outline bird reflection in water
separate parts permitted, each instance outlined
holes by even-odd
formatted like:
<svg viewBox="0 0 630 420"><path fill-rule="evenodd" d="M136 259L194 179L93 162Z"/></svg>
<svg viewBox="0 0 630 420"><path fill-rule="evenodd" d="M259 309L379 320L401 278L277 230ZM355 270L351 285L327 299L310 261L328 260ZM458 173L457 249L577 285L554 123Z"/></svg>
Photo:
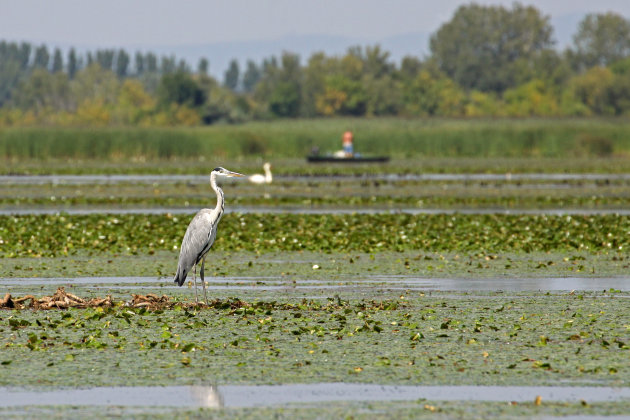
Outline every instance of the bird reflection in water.
<svg viewBox="0 0 630 420"><path fill-rule="evenodd" d="M210 386L194 385L190 387L191 395L193 399L198 405L202 407L215 408L219 408L223 407L223 396L219 392L217 386Z"/></svg>

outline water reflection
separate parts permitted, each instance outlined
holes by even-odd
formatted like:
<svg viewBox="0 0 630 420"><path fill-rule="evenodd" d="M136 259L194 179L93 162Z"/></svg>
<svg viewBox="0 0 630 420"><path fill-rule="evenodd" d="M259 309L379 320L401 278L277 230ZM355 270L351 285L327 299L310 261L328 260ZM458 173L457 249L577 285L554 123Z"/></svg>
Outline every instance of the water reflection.
<svg viewBox="0 0 630 420"><path fill-rule="evenodd" d="M223 407L223 398L215 386L204 386L197 385L193 386L190 386L190 392L193 399L197 404L202 407L215 408L219 408Z"/></svg>
<svg viewBox="0 0 630 420"><path fill-rule="evenodd" d="M396 289L430 291L481 292L504 291L517 292L540 291L601 291L611 289L630 292L630 277L564 277L464 278L429 278L407 275L365 274L367 275L339 275L336 279L324 278L320 279L293 277L267 276L247 276L205 277L209 290L256 290L269 292L289 289L333 289L337 290L366 289L383 289L392 290ZM120 289L167 288L180 289L172 284L171 278L159 279L152 277L101 277L51 278L33 277L35 278L0 278L0 286L25 286L44 285L48 286L87 285L106 287L116 287Z"/></svg>
<svg viewBox="0 0 630 420"><path fill-rule="evenodd" d="M252 385L194 386L140 387L102 387L83 389L43 390L22 390L11 388L0 388L0 407L41 406L69 405L76 406L96 406L199 407L215 408L228 407L253 407L280 406L288 404L334 401L416 401L420 399L439 401L505 401L530 402L540 395L544 401L562 401L575 402L584 401L589 403L623 401L630 401L630 387L584 386L577 387L561 386L429 386L393 385L338 383L315 383L310 384Z"/></svg>
<svg viewBox="0 0 630 420"><path fill-rule="evenodd" d="M33 390L26 390L4 387L0 387L0 407L37 406L71 405L76 406L139 406L156 407L160 406L179 407L223 407L222 397L215 386L176 386L156 387L140 386L138 387L101 387L81 389Z"/></svg>

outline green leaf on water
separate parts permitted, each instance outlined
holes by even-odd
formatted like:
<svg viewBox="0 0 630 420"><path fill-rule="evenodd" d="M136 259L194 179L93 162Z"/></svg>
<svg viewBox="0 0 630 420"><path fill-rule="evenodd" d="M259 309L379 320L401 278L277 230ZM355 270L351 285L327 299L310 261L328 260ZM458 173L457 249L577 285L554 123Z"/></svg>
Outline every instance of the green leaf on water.
<svg viewBox="0 0 630 420"><path fill-rule="evenodd" d="M184 353L191 352L189 351L194 351L196 347L196 344L194 343L188 343L183 347L181 351Z"/></svg>
<svg viewBox="0 0 630 420"><path fill-rule="evenodd" d="M412 341L416 341L422 338L424 338L423 334L419 332L416 333L411 335L410 340Z"/></svg>

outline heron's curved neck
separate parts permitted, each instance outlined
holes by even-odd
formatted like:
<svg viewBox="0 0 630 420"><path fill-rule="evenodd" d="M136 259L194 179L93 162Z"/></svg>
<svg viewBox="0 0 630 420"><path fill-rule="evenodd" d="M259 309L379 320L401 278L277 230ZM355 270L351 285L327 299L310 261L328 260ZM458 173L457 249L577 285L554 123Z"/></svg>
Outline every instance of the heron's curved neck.
<svg viewBox="0 0 630 420"><path fill-rule="evenodd" d="M272 175L270 169L267 167L264 168L265 172L265 176L266 182L271 182L272 180Z"/></svg>
<svg viewBox="0 0 630 420"><path fill-rule="evenodd" d="M216 181L216 177L215 173L212 173L210 178L210 182L212 189L216 192L217 198L217 203L215 208L215 212L217 212L220 216L223 212L224 210L224 195L222 189L217 185Z"/></svg>

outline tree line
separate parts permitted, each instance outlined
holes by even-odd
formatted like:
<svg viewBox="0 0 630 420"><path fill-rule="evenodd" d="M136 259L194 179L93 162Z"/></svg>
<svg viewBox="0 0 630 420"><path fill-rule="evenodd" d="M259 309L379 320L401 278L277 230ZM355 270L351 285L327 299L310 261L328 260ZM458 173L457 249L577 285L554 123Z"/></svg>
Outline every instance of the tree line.
<svg viewBox="0 0 630 420"><path fill-rule="evenodd" d="M248 60L243 68L233 59L220 82L208 74L209 60L202 57L193 70L184 60L147 53L109 49L79 54L71 48L65 57L60 50L49 51L45 45L35 46L28 43L0 42L0 125L188 125L211 124L218 121L236 122L254 119L336 116L478 117L483 116L554 116L627 115L630 111L630 21L616 13L589 14L580 22L571 46L562 52L554 48L553 31L549 18L534 7L515 3L511 8L473 4L458 7L452 18L431 35L429 56L422 58L407 55L398 63L391 62L389 53L378 46L352 47L342 56L329 56L322 52L312 54L304 64L296 54L285 52L279 57L273 56L258 63Z"/></svg>

